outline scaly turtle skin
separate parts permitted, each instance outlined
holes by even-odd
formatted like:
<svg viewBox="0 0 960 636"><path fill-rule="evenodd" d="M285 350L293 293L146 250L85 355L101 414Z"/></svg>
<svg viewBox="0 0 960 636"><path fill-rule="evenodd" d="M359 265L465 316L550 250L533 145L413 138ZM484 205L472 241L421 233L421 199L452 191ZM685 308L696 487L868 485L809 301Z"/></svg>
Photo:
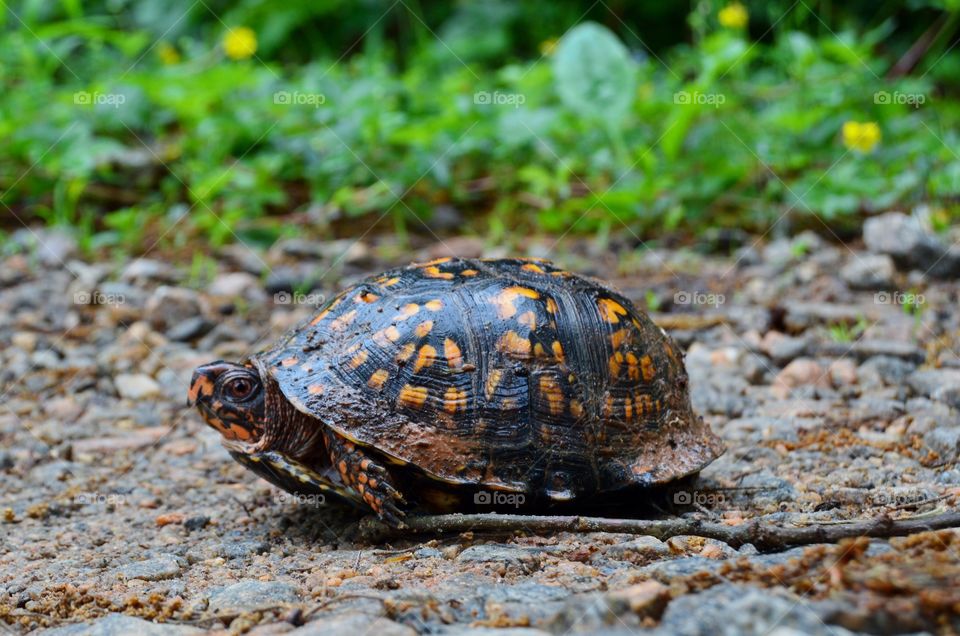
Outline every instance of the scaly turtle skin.
<svg viewBox="0 0 960 636"><path fill-rule="evenodd" d="M219 431L234 457L276 485L295 492L322 492L369 508L392 524L400 525L405 501L436 511L464 508L479 491L522 494L526 504L585 503L635 487L658 485L696 473L723 452L723 445L691 408L681 353L671 338L622 296L599 283L555 268L546 261L517 259L495 260L440 259L387 272L344 290L272 348L239 365L218 361L196 369L189 395L208 423Z"/></svg>

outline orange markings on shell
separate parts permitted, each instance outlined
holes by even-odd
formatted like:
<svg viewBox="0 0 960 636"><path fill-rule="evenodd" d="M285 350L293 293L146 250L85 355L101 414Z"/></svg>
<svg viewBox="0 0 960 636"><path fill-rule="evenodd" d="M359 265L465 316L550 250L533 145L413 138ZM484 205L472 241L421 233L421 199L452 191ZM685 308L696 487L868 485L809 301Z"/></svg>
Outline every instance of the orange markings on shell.
<svg viewBox="0 0 960 636"><path fill-rule="evenodd" d="M461 275L469 277L475 276L478 274L477 270L471 269L466 269L461 272Z"/></svg>
<svg viewBox="0 0 960 636"><path fill-rule="evenodd" d="M354 369L358 368L367 360L368 356L368 352L365 350L361 350L353 356L349 363L349 366Z"/></svg>
<svg viewBox="0 0 960 636"><path fill-rule="evenodd" d="M404 344L398 352L395 357L395 359L398 363L407 361L413 354L416 349L416 345L412 342L407 342L409 343Z"/></svg>
<svg viewBox="0 0 960 636"><path fill-rule="evenodd" d="M499 369L494 369L489 371L485 384L485 395L488 400L492 398L502 378L503 371Z"/></svg>
<svg viewBox="0 0 960 636"><path fill-rule="evenodd" d="M514 331L510 330L498 339L497 349L505 354L512 355L517 357L526 358L530 356L532 346L530 340L521 336Z"/></svg>
<svg viewBox="0 0 960 636"><path fill-rule="evenodd" d="M432 346L428 344L421 347L414 365L413 370L415 373L426 367L432 366L432 365L436 359L437 353L436 349Z"/></svg>
<svg viewBox="0 0 960 636"><path fill-rule="evenodd" d="M463 362L462 352L456 342L450 338L446 338L444 342L444 354L450 369L458 369L462 368Z"/></svg>
<svg viewBox="0 0 960 636"><path fill-rule="evenodd" d="M442 264L450 261L452 257L439 257L423 263L417 264L417 266L422 268L425 267Z"/></svg>
<svg viewBox="0 0 960 636"><path fill-rule="evenodd" d="M389 372L384 369L379 369L370 376L366 384L371 388L377 390L381 390L389 377Z"/></svg>
<svg viewBox="0 0 960 636"><path fill-rule="evenodd" d="M531 330L536 330L536 314L532 311L527 311L519 316L517 320L521 324L527 326Z"/></svg>
<svg viewBox="0 0 960 636"><path fill-rule="evenodd" d="M538 299L540 294L536 291L528 288L517 286L512 286L504 289L491 299L491 303L496 306L498 315L501 319L506 319L510 318L516 314L517 310L515 303L517 299L523 297L531 299Z"/></svg>
<svg viewBox="0 0 960 636"><path fill-rule="evenodd" d="M563 347L559 341L554 341L552 344L552 351L555 359L559 362L564 362L565 358Z"/></svg>
<svg viewBox="0 0 960 636"><path fill-rule="evenodd" d="M467 396L466 391L458 389L454 387L449 387L444 394L444 407L445 411L451 414L455 414L458 410L465 409L467 404Z"/></svg>
<svg viewBox="0 0 960 636"><path fill-rule="evenodd" d="M415 386L407 384L401 390L398 397L398 404L403 407L414 408L414 409L422 407L426 400L428 393L427 387Z"/></svg>
<svg viewBox="0 0 960 636"><path fill-rule="evenodd" d="M335 331L341 331L351 324L358 314L357 310L354 309L337 318L330 324L330 328Z"/></svg>
<svg viewBox="0 0 960 636"><path fill-rule="evenodd" d="M533 263L527 263L521 266L521 270L534 272L543 274L546 273L540 266Z"/></svg>
<svg viewBox="0 0 960 636"><path fill-rule="evenodd" d="M414 303L408 303L402 307L396 319L406 319L416 314L420 309L418 304Z"/></svg>
<svg viewBox="0 0 960 636"><path fill-rule="evenodd" d="M649 355L644 355L640 360L640 364L643 380L649 382L654 379L656 372L652 359Z"/></svg>
<svg viewBox="0 0 960 636"><path fill-rule="evenodd" d="M371 292L365 290L358 294L356 298L358 302L368 303L372 303L379 299L380 296Z"/></svg>
<svg viewBox="0 0 960 636"><path fill-rule="evenodd" d="M431 311L440 311L443 307L443 302L438 299L437 299L426 302L424 305L425 308Z"/></svg>
<svg viewBox="0 0 960 636"><path fill-rule="evenodd" d="M541 376L539 384L540 393L547 399L549 411L553 415L560 415L563 411L564 397L559 384L556 379L550 376Z"/></svg>
<svg viewBox="0 0 960 636"><path fill-rule="evenodd" d="M324 386L319 384L315 384L308 386L308 393L311 395L321 395L324 391Z"/></svg>
<svg viewBox="0 0 960 636"><path fill-rule="evenodd" d="M428 320L419 324L415 329L415 333L418 337L422 338L429 334L433 327L433 321Z"/></svg>
<svg viewBox="0 0 960 636"><path fill-rule="evenodd" d="M454 274L449 272L441 272L438 267L434 266L430 266L423 269L424 275L429 278L446 279L450 279L454 278Z"/></svg>
<svg viewBox="0 0 960 636"><path fill-rule="evenodd" d="M628 314L628 310L611 298L600 298L597 302L598 307L604 320L610 324L617 324L620 320L619 316Z"/></svg>
<svg viewBox="0 0 960 636"><path fill-rule="evenodd" d="M281 365L284 367L288 367L293 366L299 363L299 359L294 356L281 360Z"/></svg>

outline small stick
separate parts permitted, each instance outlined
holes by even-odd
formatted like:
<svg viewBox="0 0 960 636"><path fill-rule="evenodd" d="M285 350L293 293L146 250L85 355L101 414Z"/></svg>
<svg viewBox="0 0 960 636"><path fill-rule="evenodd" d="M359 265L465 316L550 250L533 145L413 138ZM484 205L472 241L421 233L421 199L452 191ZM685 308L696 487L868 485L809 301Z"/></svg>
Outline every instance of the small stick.
<svg viewBox="0 0 960 636"><path fill-rule="evenodd" d="M886 515L834 525L816 524L801 527L777 525L766 517L758 517L733 526L720 523L680 518L653 520L566 516L541 516L486 514L458 514L414 516L404 519L405 528L395 529L372 517L361 519L360 536L371 542L416 533L455 533L469 531L510 533L520 531L536 534L559 532L605 532L649 535L663 540L680 535L694 535L721 540L736 548L748 543L763 551L778 551L792 546L836 542L842 539L863 536L880 538L903 536L926 531L960 527L960 511L952 511L921 519L892 519Z"/></svg>

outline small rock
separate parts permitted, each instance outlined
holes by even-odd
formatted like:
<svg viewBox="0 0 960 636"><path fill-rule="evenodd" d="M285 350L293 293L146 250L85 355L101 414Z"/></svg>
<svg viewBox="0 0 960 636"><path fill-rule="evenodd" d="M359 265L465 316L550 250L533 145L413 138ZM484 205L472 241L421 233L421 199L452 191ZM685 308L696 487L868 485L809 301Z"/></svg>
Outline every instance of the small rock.
<svg viewBox="0 0 960 636"><path fill-rule="evenodd" d="M174 578L180 575L183 564L181 558L171 555L163 555L152 559L128 564L117 569L118 573L127 579L140 579L148 581L156 581Z"/></svg>
<svg viewBox="0 0 960 636"><path fill-rule="evenodd" d="M159 396L161 393L161 388L159 384L148 375L140 374L119 374L114 377L114 383L118 393L123 398L133 400L140 400Z"/></svg>
<svg viewBox="0 0 960 636"><path fill-rule="evenodd" d="M648 563L659 558L669 556L670 550L666 543L652 536L640 536L632 540L603 547L597 556L613 559L628 561L632 563Z"/></svg>
<svg viewBox="0 0 960 636"><path fill-rule="evenodd" d="M907 379L909 386L919 395L929 397L937 401L946 403L955 408L960 409L960 369L924 369L913 372Z"/></svg>
<svg viewBox="0 0 960 636"><path fill-rule="evenodd" d="M120 276L121 280L134 283L150 281L169 283L174 283L177 279L176 272L172 266L164 262L151 259L142 258L138 258L129 263L124 269Z"/></svg>
<svg viewBox="0 0 960 636"><path fill-rule="evenodd" d="M417 632L412 628L382 617L356 612L350 612L328 618L320 618L288 633L294 636L355 636L367 634L375 634L379 636L416 636Z"/></svg>
<svg viewBox="0 0 960 636"><path fill-rule="evenodd" d="M209 605L210 610L216 613L239 612L247 612L285 604L295 603L299 601L299 594L292 584L276 581L267 582L252 580L236 583L216 591L210 596Z"/></svg>
<svg viewBox="0 0 960 636"><path fill-rule="evenodd" d="M170 340L178 342L186 342L204 336L216 325L202 316L195 316L186 319L168 328L166 335Z"/></svg>
<svg viewBox="0 0 960 636"><path fill-rule="evenodd" d="M136 634L142 636L189 636L206 633L205 631L191 626L153 623L139 618L118 614L110 614L90 624L75 624L39 632L46 636L127 636L131 634Z"/></svg>
<svg viewBox="0 0 960 636"><path fill-rule="evenodd" d="M916 369L915 365L899 358L883 355L871 357L861 364L857 372L861 384L867 386L899 386L905 383L907 377Z"/></svg>
<svg viewBox="0 0 960 636"><path fill-rule="evenodd" d="M761 349L778 365L784 365L795 359L804 355L808 348L809 342L807 338L799 337L792 337L776 331L769 331L764 336L760 344Z"/></svg>
<svg viewBox="0 0 960 636"><path fill-rule="evenodd" d="M188 531L200 530L204 528L209 524L210 518L204 515L198 515L186 519L183 524Z"/></svg>
<svg viewBox="0 0 960 636"><path fill-rule="evenodd" d="M624 614L626 609L639 616L646 617L659 618L662 614L671 597L669 587L659 582L651 580L623 589L607 593L607 603L616 614Z"/></svg>
<svg viewBox="0 0 960 636"><path fill-rule="evenodd" d="M798 358L786 366L774 379L771 390L776 396L782 399L788 397L793 389L802 386L830 387L829 377L822 366L812 359L804 358Z"/></svg>
<svg viewBox="0 0 960 636"><path fill-rule="evenodd" d="M439 550L435 548L431 547L422 547L414 551L414 557L418 559L437 558L443 558L443 553Z"/></svg>
<svg viewBox="0 0 960 636"><path fill-rule="evenodd" d="M957 460L960 455L960 425L946 428L935 428L927 432L924 436L924 443L931 450L935 451L943 462L952 462Z"/></svg>
<svg viewBox="0 0 960 636"><path fill-rule="evenodd" d="M828 368L828 372L833 385L837 387L843 387L852 385L857 382L857 367L854 361L844 358L831 362Z"/></svg>
<svg viewBox="0 0 960 636"><path fill-rule="evenodd" d="M539 558L527 550L513 546L501 544L482 544L468 547L458 555L457 561L463 563L499 563L508 565L519 566L528 570L535 568L539 563Z"/></svg>
<svg viewBox="0 0 960 636"><path fill-rule="evenodd" d="M266 297L258 278L246 272L232 272L222 274L216 277L207 288L207 292L212 295L234 298L240 297L249 300L261 299Z"/></svg>
<svg viewBox="0 0 960 636"><path fill-rule="evenodd" d="M889 289L894 286L895 264L889 256L881 254L854 255L840 273L843 279L851 289L872 291Z"/></svg>
<svg viewBox="0 0 960 636"><path fill-rule="evenodd" d="M155 519L155 522L158 527L175 524L182 524L186 517L181 513L166 513L158 515Z"/></svg>
<svg viewBox="0 0 960 636"><path fill-rule="evenodd" d="M162 286L157 288L147 301L144 309L147 318L154 327L161 330L171 328L186 320L205 315L205 305L195 291L189 289L177 287Z"/></svg>
<svg viewBox="0 0 960 636"><path fill-rule="evenodd" d="M927 272L934 277L945 278L956 276L960 271L960 256L956 251L950 250L934 235L926 231L919 219L899 212L892 212L868 219L864 222L863 231L864 242L870 250L876 253L890 255L898 267L906 270L915 269Z"/></svg>

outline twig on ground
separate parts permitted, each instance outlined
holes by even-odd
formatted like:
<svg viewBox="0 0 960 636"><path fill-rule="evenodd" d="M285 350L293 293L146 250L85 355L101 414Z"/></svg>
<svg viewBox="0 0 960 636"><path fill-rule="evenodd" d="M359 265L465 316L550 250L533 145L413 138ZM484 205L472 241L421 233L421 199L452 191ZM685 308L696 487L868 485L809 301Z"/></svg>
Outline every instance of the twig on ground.
<svg viewBox="0 0 960 636"><path fill-rule="evenodd" d="M471 531L504 533L522 531L538 534L554 532L606 532L650 535L663 540L680 535L694 535L721 540L734 547L750 543L759 550L774 551L793 546L836 542L842 539L863 536L880 538L903 536L926 531L960 527L960 511L952 511L935 516L918 519L892 519L887 515L835 525L815 524L800 527L779 525L760 517L735 525L680 518L654 520L624 519L572 516L542 516L483 514L456 514L409 517L405 520L406 528L395 529L370 516L360 521L360 536L372 543L387 538L419 533L449 533Z"/></svg>

